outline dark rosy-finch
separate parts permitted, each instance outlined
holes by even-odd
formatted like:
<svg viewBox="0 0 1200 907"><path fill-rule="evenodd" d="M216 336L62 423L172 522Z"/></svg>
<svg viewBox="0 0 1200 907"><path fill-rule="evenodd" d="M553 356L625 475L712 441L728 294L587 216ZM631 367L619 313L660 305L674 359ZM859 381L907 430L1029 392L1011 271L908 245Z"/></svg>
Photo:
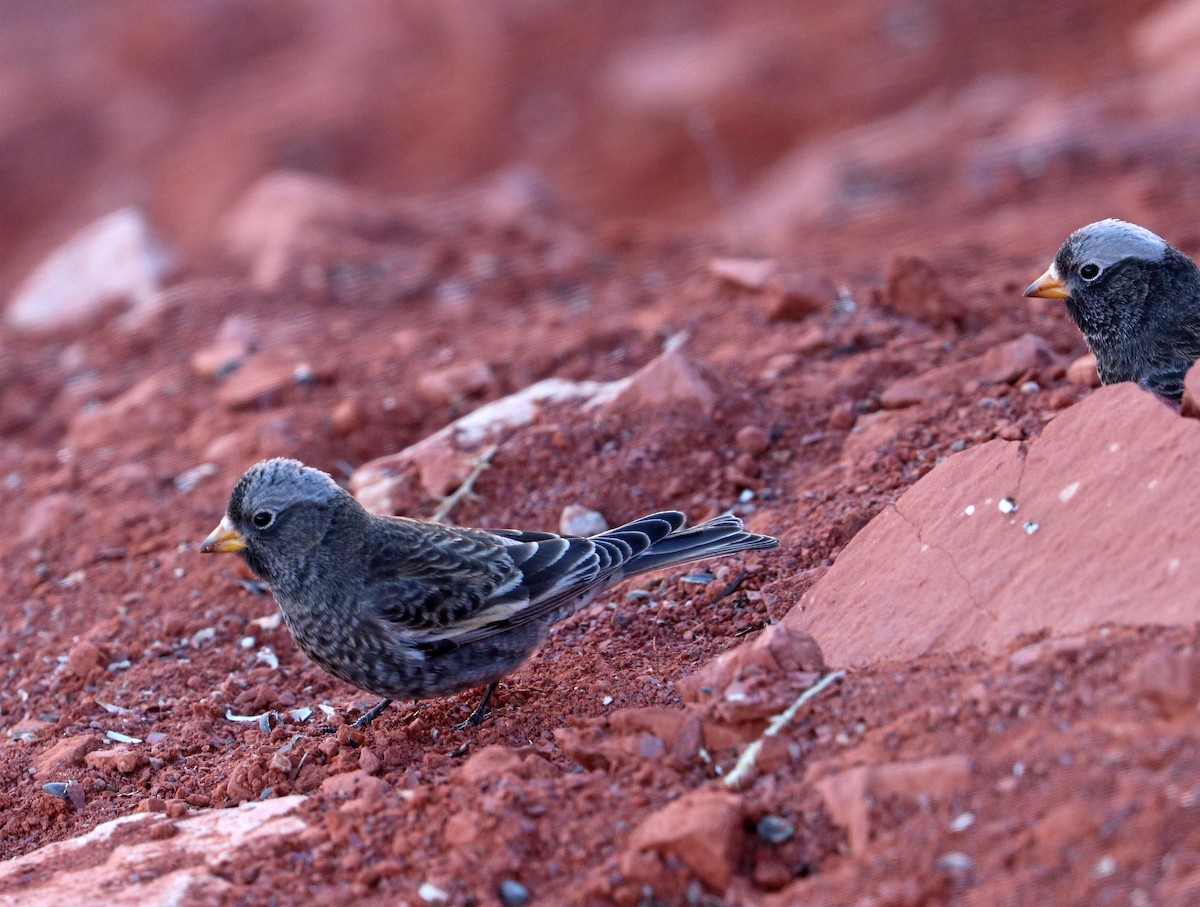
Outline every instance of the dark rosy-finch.
<svg viewBox="0 0 1200 907"><path fill-rule="evenodd" d="M1130 380L1174 403L1180 403L1186 372L1200 356L1200 270L1189 257L1144 227L1110 218L1074 231L1059 249L1051 266L1025 292L1026 296L1063 300L1070 316L1082 332L1096 359L1100 379L1105 385Z"/></svg>
<svg viewBox="0 0 1200 907"><path fill-rule="evenodd" d="M365 727L394 699L423 699L488 685L482 702L465 724L479 723L498 681L521 665L545 638L550 627L626 578L687 562L777 546L777 539L745 531L738 517L727 514L685 530L683 513L665 510L589 538L535 532L457 528L420 520L372 515L327 474L291 459L270 459L252 466L234 486L223 520L202 544L202 552L238 552L251 571L270 587L296 644L322 669L384 700L354 724Z"/></svg>

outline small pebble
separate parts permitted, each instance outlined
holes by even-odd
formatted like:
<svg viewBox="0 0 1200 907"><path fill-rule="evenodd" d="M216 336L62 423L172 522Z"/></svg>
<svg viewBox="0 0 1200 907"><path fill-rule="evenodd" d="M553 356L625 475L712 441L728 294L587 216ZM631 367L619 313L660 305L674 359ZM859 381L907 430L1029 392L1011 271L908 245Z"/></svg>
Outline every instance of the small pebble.
<svg viewBox="0 0 1200 907"><path fill-rule="evenodd" d="M579 504L570 504L565 507L561 513L559 526L561 535L587 537L606 531L609 527L603 515L596 511Z"/></svg>
<svg viewBox="0 0 1200 907"><path fill-rule="evenodd" d="M52 782L41 785L43 792L63 800L68 800L68 795L67 784L63 782Z"/></svg>
<svg viewBox="0 0 1200 907"><path fill-rule="evenodd" d="M86 797L84 787L79 781L72 779L66 783L66 789L69 800L75 808L79 810L83 809L86 804Z"/></svg>
<svg viewBox="0 0 1200 907"><path fill-rule="evenodd" d="M447 892L429 882L423 882L418 889L418 896L427 903L439 905L449 902L449 896Z"/></svg>
<svg viewBox="0 0 1200 907"><path fill-rule="evenodd" d="M852 403L844 402L834 407L830 414L828 422L830 428L837 430L847 430L853 427L857 417Z"/></svg>
<svg viewBox="0 0 1200 907"><path fill-rule="evenodd" d="M758 836L769 844L776 845L785 843L794 837L794 825L783 818L768 814L761 818L756 829Z"/></svg>
<svg viewBox="0 0 1200 907"><path fill-rule="evenodd" d="M499 885L499 896L505 907L522 907L527 904L530 898L529 890L523 884L511 879L506 879Z"/></svg>
<svg viewBox="0 0 1200 907"><path fill-rule="evenodd" d="M1000 500L998 507L1001 513L1006 515L1014 513L1019 509L1019 506L1012 498L1006 497Z"/></svg>
<svg viewBox="0 0 1200 907"><path fill-rule="evenodd" d="M960 833L966 830L972 826L975 820L974 815L969 812L965 812L958 815L952 822L950 826L950 830L955 833Z"/></svg>
<svg viewBox="0 0 1200 907"><path fill-rule="evenodd" d="M970 873L975 867L974 860L967 855L960 852L951 852L936 860L935 868L940 871L958 874Z"/></svg>
<svg viewBox="0 0 1200 907"><path fill-rule="evenodd" d="M757 426L749 425L739 430L735 437L735 444L738 450L749 455L756 456L766 452L770 446L770 438L766 431Z"/></svg>

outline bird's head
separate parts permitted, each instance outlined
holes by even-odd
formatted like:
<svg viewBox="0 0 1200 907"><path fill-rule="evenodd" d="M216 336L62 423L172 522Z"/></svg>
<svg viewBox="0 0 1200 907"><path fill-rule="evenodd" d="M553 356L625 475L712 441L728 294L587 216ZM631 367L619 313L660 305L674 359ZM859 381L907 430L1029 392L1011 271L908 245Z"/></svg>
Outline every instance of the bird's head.
<svg viewBox="0 0 1200 907"><path fill-rule="evenodd" d="M1179 258L1190 261L1161 238L1143 227L1117 219L1106 219L1081 228L1071 234L1059 249L1051 266L1025 290L1024 296L1065 300L1069 313L1087 336L1119 331L1140 321L1148 296L1162 291L1157 285L1169 265Z"/></svg>
<svg viewBox="0 0 1200 907"><path fill-rule="evenodd" d="M259 462L244 473L233 489L224 517L200 548L203 553L239 553L256 575L270 583L277 577L281 566L302 559L325 537L334 515L352 499L327 473L305 466L297 460L278 458Z"/></svg>

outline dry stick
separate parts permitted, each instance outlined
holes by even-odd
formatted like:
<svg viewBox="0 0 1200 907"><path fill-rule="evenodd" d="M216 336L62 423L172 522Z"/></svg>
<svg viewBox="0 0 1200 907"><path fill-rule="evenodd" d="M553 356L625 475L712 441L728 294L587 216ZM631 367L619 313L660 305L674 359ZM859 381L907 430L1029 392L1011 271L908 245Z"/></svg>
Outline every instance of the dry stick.
<svg viewBox="0 0 1200 907"><path fill-rule="evenodd" d="M785 711L773 717L764 733L744 750L734 767L723 780L728 787L738 788L754 769L758 755L762 748L767 737L775 736L791 723L802 708L816 698L827 688L845 677L845 671L836 671L827 675L801 694Z"/></svg>
<svg viewBox="0 0 1200 907"><path fill-rule="evenodd" d="M490 462L498 448L498 444L492 444L476 459L471 472L461 485L453 492L444 498L431 518L432 522L445 523L446 519L453 508L471 493L472 487L483 471L490 467Z"/></svg>

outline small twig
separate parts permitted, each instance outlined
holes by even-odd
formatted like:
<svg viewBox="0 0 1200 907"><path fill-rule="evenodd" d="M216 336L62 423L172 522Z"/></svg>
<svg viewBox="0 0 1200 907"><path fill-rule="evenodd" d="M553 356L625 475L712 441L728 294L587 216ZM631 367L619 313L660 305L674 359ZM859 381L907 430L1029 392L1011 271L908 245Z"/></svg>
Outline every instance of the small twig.
<svg viewBox="0 0 1200 907"><path fill-rule="evenodd" d="M492 444L476 459L471 472L461 485L449 495L444 498L431 518L432 522L445 523L450 512L464 499L471 495L473 486L483 472L490 467L491 460L498 448L498 444Z"/></svg>
<svg viewBox="0 0 1200 907"><path fill-rule="evenodd" d="M758 755L762 748L767 737L775 736L788 726L804 706L812 701L831 685L845 677L845 671L838 671L828 674L811 687L803 692L786 710L772 718L763 734L745 749L730 772L725 776L724 783L729 787L738 788L754 769Z"/></svg>

